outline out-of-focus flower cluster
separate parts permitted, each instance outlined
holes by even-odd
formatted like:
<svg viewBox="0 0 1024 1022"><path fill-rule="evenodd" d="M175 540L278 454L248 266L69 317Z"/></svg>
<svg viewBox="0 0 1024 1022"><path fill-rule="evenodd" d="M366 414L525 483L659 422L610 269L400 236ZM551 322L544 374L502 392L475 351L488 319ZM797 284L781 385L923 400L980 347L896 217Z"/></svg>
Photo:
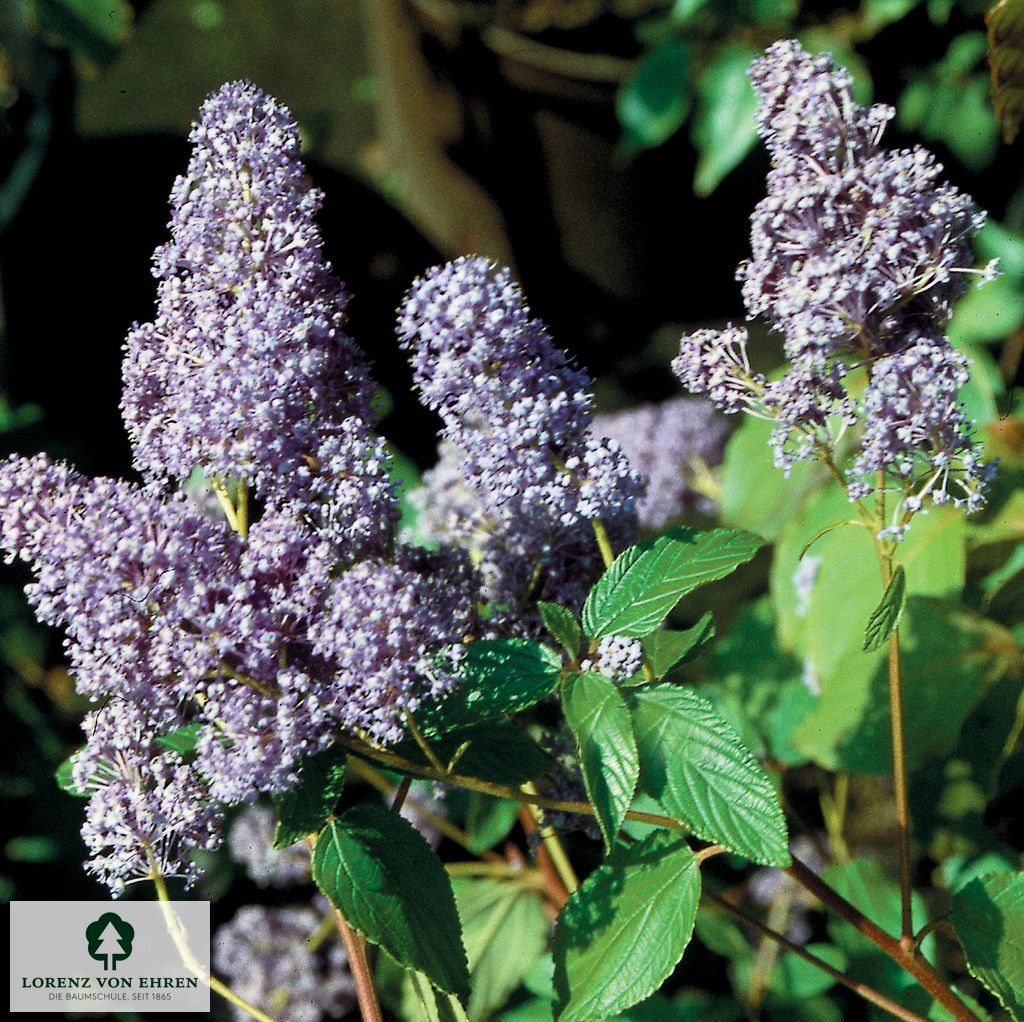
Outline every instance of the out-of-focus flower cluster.
<svg viewBox="0 0 1024 1022"><path fill-rule="evenodd" d="M684 396L594 417L594 432L617 442L627 457L631 467L645 479L646 489L637 504L638 525L648 531L661 531L687 511L696 510L710 514L716 510L716 502L707 491L712 469L720 464L729 431L727 423L703 399Z"/></svg>
<svg viewBox="0 0 1024 1022"><path fill-rule="evenodd" d="M751 257L737 271L749 317L762 316L781 335L791 368L777 381L752 371L746 353L746 331L731 326L722 331L701 330L683 338L674 371L692 392L705 394L725 412L749 411L774 420L775 463L787 470L795 460L832 456L845 427L866 423L860 449L847 473L853 500L873 491L878 472L891 473L904 500L894 502L895 518L885 531L896 538L927 496L937 503L952 501L972 512L982 505L990 471L982 466L957 392L967 378L967 362L944 335L954 301L965 291L971 273L988 280L996 268L972 269L970 239L985 219L969 197L939 180L942 167L924 149L886 150L878 142L894 111L884 106L860 107L852 100L850 76L825 55L811 56L790 40L776 43L752 65L750 76L759 99L758 128L772 158L765 195L751 220Z"/></svg>
<svg viewBox="0 0 1024 1022"><path fill-rule="evenodd" d="M303 761L344 733L382 744L396 742L424 699L442 696L455 682L463 643L486 634L526 633L537 627L537 598L579 604L601 564L589 519L600 515L622 539L632 533L640 484L618 447L591 432L587 376L555 348L506 274L481 260L463 260L431 271L410 293L399 327L425 401L444 418L443 451L433 487L454 495L449 510L432 507L440 548L429 552L397 541L398 504L382 439L374 433L371 380L363 356L345 332L345 292L325 261L314 217L322 199L305 179L296 124L287 109L249 83L233 83L212 94L201 110L188 171L173 185L170 241L155 254L158 300L154 322L134 326L125 345L123 411L142 483L88 478L41 455L0 464L0 547L35 571L28 595L42 621L65 629L66 649L80 691L104 705L86 720L87 747L73 761L75 784L91 794L84 831L92 871L118 893L131 880L157 874L196 876L189 852L221 842L219 805L245 804L295 785ZM273 883L288 856L270 856L268 821L252 817L238 834L258 882Z"/></svg>
<svg viewBox="0 0 1024 1022"><path fill-rule="evenodd" d="M317 896L312 905L288 907L244 906L232 920L215 931L212 948L214 968L223 974L236 995L282 1022L318 1022L325 1017L343 1017L356 1006L355 987L348 968L347 957L337 941L326 900ZM240 1020L250 1017L242 1008L233 1007L234 1016Z"/></svg>

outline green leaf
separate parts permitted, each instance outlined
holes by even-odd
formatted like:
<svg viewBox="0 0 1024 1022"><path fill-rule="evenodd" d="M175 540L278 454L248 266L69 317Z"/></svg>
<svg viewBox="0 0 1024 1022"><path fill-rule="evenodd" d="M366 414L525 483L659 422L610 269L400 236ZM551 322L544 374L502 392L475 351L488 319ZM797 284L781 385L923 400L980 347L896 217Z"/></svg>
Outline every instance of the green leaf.
<svg viewBox="0 0 1024 1022"><path fill-rule="evenodd" d="M675 630L667 629L654 632L643 640L644 651L647 662L656 677L661 678L674 668L692 660L704 649L715 635L715 626L711 613L707 611L693 628L685 630Z"/></svg>
<svg viewBox="0 0 1024 1022"><path fill-rule="evenodd" d="M899 933L902 923L901 897L898 883L890 877L872 860L854 860L828 867L823 874L823 879L848 901L884 930L891 933ZM850 957L853 973L857 974L856 958L876 959L881 953L868 939L850 924L833 918L828 924L831 937ZM927 917L923 899L915 892L912 898L912 920L915 932L924 925ZM921 945L926 958L934 961L935 940L929 936ZM899 977L901 970L886 958L883 966L889 974Z"/></svg>
<svg viewBox="0 0 1024 1022"><path fill-rule="evenodd" d="M672 136L682 124L690 109L692 94L690 83L690 53L679 37L673 37L644 56L637 64L633 74L620 90L617 100L618 119L625 130L628 144L645 148L657 147Z"/></svg>
<svg viewBox="0 0 1024 1022"><path fill-rule="evenodd" d="M797 462L788 476L774 466L770 439L773 427L770 421L744 415L744 420L727 441L722 468L721 522L727 526L752 531L772 542L794 518L800 507L827 478L827 471L820 462ZM751 494L757 494L757 500L751 499Z"/></svg>
<svg viewBox="0 0 1024 1022"><path fill-rule="evenodd" d="M971 880L954 895L950 916L964 950L969 970L999 1001L1016 1022L1024 1022L1024 873L990 873Z"/></svg>
<svg viewBox="0 0 1024 1022"><path fill-rule="evenodd" d="M696 533L686 529L673 529L658 537L632 546L619 555L593 587L583 607L583 626L588 636L595 639L610 635L623 635L642 638L653 632L681 598L701 585L723 578L754 556L763 543L759 536L747 532L724 530Z"/></svg>
<svg viewBox="0 0 1024 1022"><path fill-rule="evenodd" d="M869 618L864 637L863 650L869 652L876 650L886 641L897 625L905 603L906 576L902 564L897 566L879 604Z"/></svg>
<svg viewBox="0 0 1024 1022"><path fill-rule="evenodd" d="M697 84L698 104L692 127L692 140L699 154L694 180L694 191L701 196L710 195L727 175L741 162L753 146L757 137L755 121L756 98L747 76L747 70L757 51L747 45L736 43L722 47L700 77Z"/></svg>
<svg viewBox="0 0 1024 1022"><path fill-rule="evenodd" d="M786 765L804 762L808 758L793 745L794 732L805 716L815 708L817 700L803 680L801 663L781 650L777 641L771 604L766 596L740 607L727 633L716 644L702 673L706 677L699 690L734 728L744 744L759 758L768 756Z"/></svg>
<svg viewBox="0 0 1024 1022"><path fill-rule="evenodd" d="M946 757L955 747L962 724L985 693L1014 663L1014 647L1008 631L962 607L944 601L910 596L900 623L902 691L908 768L915 771L930 759ZM891 772L891 728L886 657L883 649L867 654L858 649L848 650L821 680L819 701L797 729L794 740L797 746L824 767L885 775Z"/></svg>
<svg viewBox="0 0 1024 1022"><path fill-rule="evenodd" d="M530 707L554 690L561 668L561 658L552 650L540 643L522 639L473 641L466 648L465 660L460 668L460 683L443 700L423 707L417 716L418 723L425 736L438 735L513 714Z"/></svg>
<svg viewBox="0 0 1024 1022"><path fill-rule="evenodd" d="M489 796L479 792L470 792L454 789L448 792L445 800L451 812L454 804L463 803L462 826L468 838L467 849L477 856L492 848L507 836L515 824L519 813L519 802Z"/></svg>
<svg viewBox="0 0 1024 1022"><path fill-rule="evenodd" d="M182 726L167 735L157 736L155 741L164 747L184 757L194 754L202 728L201 723L193 722Z"/></svg>
<svg viewBox="0 0 1024 1022"><path fill-rule="evenodd" d="M416 829L398 815L373 804L357 805L327 825L317 838L313 860L313 879L352 927L407 968L423 972L437 988L465 1000L469 995L468 965L460 934L460 923L450 882L439 859Z"/></svg>
<svg viewBox="0 0 1024 1022"><path fill-rule="evenodd" d="M700 873L695 856L684 838L658 830L627 849L621 849L594 871L571 897L558 919L554 942L556 1017L561 1022L592 1022L626 1010L655 992L673 971L691 938L700 894Z"/></svg>
<svg viewBox="0 0 1024 1022"><path fill-rule="evenodd" d="M545 626L550 633L574 660L579 654L582 640L582 630L574 615L567 609L561 606L538 600L537 606L541 614Z"/></svg>
<svg viewBox="0 0 1024 1022"><path fill-rule="evenodd" d="M483 1022L504 1004L546 949L550 924L540 894L508 880L455 878L453 883L468 959L472 992L466 1008L472 1022Z"/></svg>
<svg viewBox="0 0 1024 1022"><path fill-rule="evenodd" d="M54 774L55 779L59 788L74 797L89 798L92 792L77 787L73 779L73 759L82 750L77 750L57 767Z"/></svg>
<svg viewBox="0 0 1024 1022"><path fill-rule="evenodd" d="M641 786L672 815L688 825L699 838L715 842L758 863L780 866L789 865L786 824L777 793L767 775L729 726L706 700L689 689L668 685L659 685L633 690L628 694L641 764Z"/></svg>
<svg viewBox="0 0 1024 1022"><path fill-rule="evenodd" d="M278 849L285 848L320 830L336 806L342 792L346 771L346 753L340 746L332 746L314 756L304 760L296 786L275 798L277 817L273 846Z"/></svg>
<svg viewBox="0 0 1024 1022"><path fill-rule="evenodd" d="M568 676L562 684L562 702L566 720L576 739L582 773L588 797L595 807L606 850L610 851L632 801L636 789L640 766L628 708L617 686L599 673L587 672Z"/></svg>

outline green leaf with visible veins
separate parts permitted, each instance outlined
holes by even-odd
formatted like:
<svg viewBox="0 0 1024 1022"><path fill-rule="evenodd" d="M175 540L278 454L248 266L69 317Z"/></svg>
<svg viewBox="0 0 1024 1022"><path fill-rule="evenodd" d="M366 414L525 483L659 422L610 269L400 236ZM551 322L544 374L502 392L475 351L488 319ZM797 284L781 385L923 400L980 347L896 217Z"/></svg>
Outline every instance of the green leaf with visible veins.
<svg viewBox="0 0 1024 1022"><path fill-rule="evenodd" d="M869 618L864 637L863 650L869 652L876 650L885 642L897 625L905 604L906 578L902 564L897 566L879 604Z"/></svg>
<svg viewBox="0 0 1024 1022"><path fill-rule="evenodd" d="M297 785L275 798L277 817L273 846L278 849L287 847L320 830L337 804L343 789L346 771L346 754L340 746L332 746L318 754L305 760L301 768Z"/></svg>
<svg viewBox="0 0 1024 1022"><path fill-rule="evenodd" d="M450 882L441 862L417 830L404 819L376 804L357 805L327 825L317 838L313 860L313 876L317 885L341 913L350 926L408 968L423 972L439 990L466 999L469 995L469 972L461 937L461 927Z"/></svg>
<svg viewBox="0 0 1024 1022"><path fill-rule="evenodd" d="M987 873L972 880L954 894L950 916L965 954L969 971L994 994L1016 1022L1024 1022L1024 873Z"/></svg>
<svg viewBox="0 0 1024 1022"><path fill-rule="evenodd" d="M657 678L664 677L670 670L694 658L711 640L715 634L715 626L711 613L707 611L694 626L686 630L675 630L669 629L657 631L646 637L643 643L648 664Z"/></svg>
<svg viewBox="0 0 1024 1022"><path fill-rule="evenodd" d="M588 1022L608 1018L627 1009L653 994L673 971L690 940L699 901L701 882L696 857L682 836L658 830L628 848L620 848L574 892L559 917L554 938L556 1017L560 1022Z"/></svg>
<svg viewBox="0 0 1024 1022"><path fill-rule="evenodd" d="M576 739L583 778L587 793L597 812L597 820L603 836L606 849L610 851L635 794L640 765L628 707L616 684L599 674L587 672L568 676L562 684L562 702L566 720Z"/></svg>
<svg viewBox="0 0 1024 1022"><path fill-rule="evenodd" d="M555 689L561 668L561 658L556 652L540 643L524 639L478 640L467 645L465 659L459 669L460 680L455 688L438 702L426 704L417 714L417 721L425 736L440 735L513 714L532 706Z"/></svg>
<svg viewBox="0 0 1024 1022"><path fill-rule="evenodd" d="M763 543L760 537L748 532L721 529L699 534L685 529L673 529L658 537L632 546L619 555L593 587L585 602L582 614L583 628L595 640L612 634L644 638L656 629L681 598L703 584L723 578L754 556Z"/></svg>
<svg viewBox="0 0 1024 1022"><path fill-rule="evenodd" d="M579 655L582 639L582 630L574 615L567 608L542 601L538 601L537 606L541 614L544 624L548 631L560 644L570 656L575 659Z"/></svg>
<svg viewBox="0 0 1024 1022"><path fill-rule="evenodd" d="M783 867L789 865L786 822L773 783L733 730L708 701L689 689L664 684L630 690L628 697L641 764L641 788L662 804L668 814L687 824L699 838L719 844L758 863Z"/></svg>

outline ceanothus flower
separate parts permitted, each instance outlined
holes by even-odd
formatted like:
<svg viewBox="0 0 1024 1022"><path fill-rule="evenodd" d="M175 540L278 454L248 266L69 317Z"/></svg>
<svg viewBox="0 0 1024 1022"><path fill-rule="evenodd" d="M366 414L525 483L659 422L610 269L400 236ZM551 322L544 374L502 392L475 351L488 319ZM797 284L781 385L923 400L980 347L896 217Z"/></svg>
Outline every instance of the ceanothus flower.
<svg viewBox="0 0 1024 1022"><path fill-rule="evenodd" d="M694 481L720 463L729 429L707 402L694 398L678 397L656 404L651 404L596 416L593 427L595 433L612 439L620 445L632 469L646 479L646 489L636 504L639 527L651 531L662 530L687 510L695 507L710 514L715 508L714 502L693 488Z"/></svg>
<svg viewBox="0 0 1024 1022"><path fill-rule="evenodd" d="M316 898L313 906L275 907L243 906L230 921L218 928L213 939L213 964L239 996L282 1022L318 1022L325 1017L343 1017L356 1006L355 990L344 951L333 937L320 947L310 947L323 918L330 910L323 898ZM249 1017L241 1008L233 1007L234 1016L241 1022Z"/></svg>
<svg viewBox="0 0 1024 1022"><path fill-rule="evenodd" d="M598 670L612 680L623 681L632 677L642 668L644 655L643 646L639 639L622 636L606 636L599 641L595 664Z"/></svg>
<svg viewBox="0 0 1024 1022"><path fill-rule="evenodd" d="M399 316L399 334L410 355L416 383L427 406L439 412L444 423L444 437L462 452L462 472L501 524L513 518L553 521L566 527L581 518L613 519L630 513L640 485L617 445L597 438L591 429L589 378L554 346L544 324L532 317L520 291L505 269L497 269L484 258L463 258L430 271L414 283Z"/></svg>
<svg viewBox="0 0 1024 1022"><path fill-rule="evenodd" d="M908 347L877 360L863 400L866 424L859 454L849 475L856 481L850 485L854 496L869 487L871 476L880 471L890 472L906 482L909 492L903 503L907 511L916 512L929 494L937 505L951 501L971 513L983 506L985 489L994 472L994 466L982 466L958 401L958 393L969 377L967 359L944 341L921 337ZM889 529L896 538L903 532L898 520Z"/></svg>
<svg viewBox="0 0 1024 1022"><path fill-rule="evenodd" d="M184 497L166 498L154 485L142 486L108 478L91 479L40 454L32 458L12 457L0 467L0 548L30 564L37 578L25 591L41 622L66 629L65 647L79 691L93 699L114 695L147 703L154 711L191 696L217 660L185 620L184 607L201 604L217 589L240 550L240 540L223 526L196 512Z"/></svg>
<svg viewBox="0 0 1024 1022"><path fill-rule="evenodd" d="M212 850L221 844L220 813L210 801L198 771L177 753L158 744L153 719L129 701L115 698L101 709L90 713L82 724L88 738L86 747L74 757L71 774L78 789L90 793L82 835L90 856L85 868L109 887L114 895L122 894L127 883L152 876L155 870L165 876L182 876L191 885L199 872L189 855L194 848Z"/></svg>
<svg viewBox="0 0 1024 1022"><path fill-rule="evenodd" d="M361 731L380 743L393 743L402 737L405 714L415 712L426 697L440 697L455 684L457 673L442 666L443 654L460 645L475 626L475 599L479 584L465 554L454 550L431 552L412 547L398 547L392 562L370 559L359 562L334 581L322 611L308 628L313 652L322 658L331 681L324 688L324 710L348 730Z"/></svg>
<svg viewBox="0 0 1024 1022"><path fill-rule="evenodd" d="M770 380L750 370L743 330L699 331L683 339L674 370L687 387L728 412L743 410L772 420L776 464L787 471L796 460L831 457L842 434L853 424L864 423L861 451L849 473L851 500L871 493L870 472L888 470L900 480L903 496L895 505L896 521L885 533L898 538L926 495L939 504L953 499L971 511L981 507L991 473L983 467L957 392L966 380L966 364L944 336L954 301L964 293L971 273L983 282L995 274L994 262L981 271L972 267L970 240L986 219L970 198L939 180L942 168L924 149L884 150L878 143L892 110L882 106L863 108L852 100L850 74L835 68L829 56L806 54L795 41L782 41L771 46L751 67L750 76L759 100L758 129L773 159L766 194L751 219L751 257L737 271L749 317L763 316L782 337L791 368L782 378ZM850 377L867 373L867 389Z"/></svg>
<svg viewBox="0 0 1024 1022"><path fill-rule="evenodd" d="M209 95L190 136L194 148L187 173L176 180L172 193L171 240L155 253L154 273L160 281L156 319L134 328L127 339L122 406L138 469L149 478L187 479L197 465L218 480L241 479L266 503L306 502L317 509L348 548L381 548L397 513L382 440L371 433L373 385L360 352L345 333L345 294L324 256L315 218L323 198L308 185L299 155L299 130L288 109L248 82L234 82Z"/></svg>

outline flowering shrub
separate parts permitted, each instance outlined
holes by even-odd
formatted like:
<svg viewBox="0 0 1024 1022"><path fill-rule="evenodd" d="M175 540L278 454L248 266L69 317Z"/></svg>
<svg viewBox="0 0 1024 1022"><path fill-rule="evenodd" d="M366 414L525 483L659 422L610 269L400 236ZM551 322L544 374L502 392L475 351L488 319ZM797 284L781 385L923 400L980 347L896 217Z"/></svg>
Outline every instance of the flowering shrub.
<svg viewBox="0 0 1024 1022"><path fill-rule="evenodd" d="M753 587L762 537L733 526L703 531L677 525L685 513L715 514L727 427L703 400L683 396L659 406L594 418L588 375L560 351L507 272L475 257L432 269L412 284L397 321L421 400L441 417L439 461L411 497L417 528L400 531L399 492L375 415L369 364L345 331L345 291L323 256L315 218L322 197L306 180L289 111L248 83L227 84L203 104L188 170L173 186L170 241L156 252L157 314L126 340L123 410L141 482L88 478L43 456L10 459L0 470L0 544L36 572L27 593L41 620L62 626L78 688L99 705L85 720L86 743L63 774L67 789L86 797L86 868L118 894L137 881L196 880L201 856L219 845L229 815L229 850L259 887L305 890L297 906L246 907L217 935L213 984L243 1016L310 1019L358 1005L364 1020L380 1018L380 995L400 1017L538 1019L689 1018L682 1001L660 993L693 937L729 958L746 1009L787 1010L840 984L900 1019L984 1017L972 997L954 989L916 899L908 775L948 756L976 703L1020 668L1016 639L969 608L927 601L957 588L931 523L962 531L962 513L981 511L994 480L960 399L969 363L945 336L949 316L973 273L970 240L984 219L923 150L887 151L878 144L889 110L856 106L847 76L792 43L776 43L752 67L760 132L772 156L767 195L752 216L752 258L739 269L747 309L781 336L790 365L778 376L753 370L741 327L684 336L674 369L687 387L729 413L746 411L771 421L776 465L822 462L843 502L851 501L879 577L860 576L842 621L821 624L853 538L811 515L776 546L772 583L781 647L764 600L745 607L715 647L712 615L693 613L686 629L667 624L681 600L722 579ZM1024 877L1004 855L978 871L964 858L948 914L972 973L1019 1020L1024 983L1019 916ZM850 857L839 791L853 772L894 774L897 886L873 861ZM836 771L821 801L822 833L799 822L787 767ZM750 952L746 934L760 934L790 953L775 969L775 952ZM441 839L480 859L441 864ZM921 682L959 687L941 707ZM709 668L700 686L688 666L702 656ZM1020 736L1009 728L997 774ZM824 942L816 911L834 913ZM961 678L936 674L970 661Z"/></svg>

